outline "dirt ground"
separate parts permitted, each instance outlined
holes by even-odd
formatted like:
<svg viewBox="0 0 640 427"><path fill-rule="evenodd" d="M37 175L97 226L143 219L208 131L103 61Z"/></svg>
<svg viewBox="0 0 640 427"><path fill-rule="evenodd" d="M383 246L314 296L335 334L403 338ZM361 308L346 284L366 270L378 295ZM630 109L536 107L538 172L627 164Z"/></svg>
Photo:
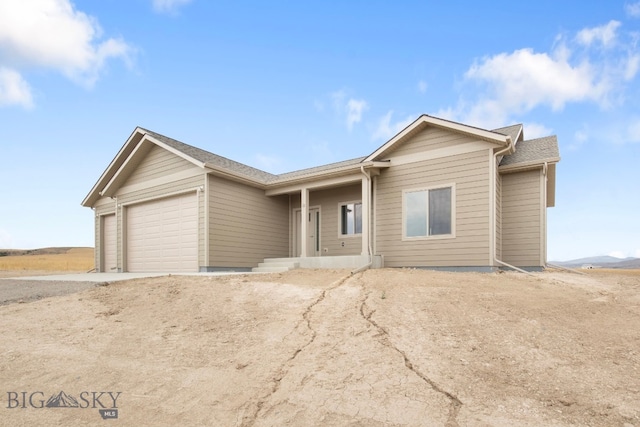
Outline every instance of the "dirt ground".
<svg viewBox="0 0 640 427"><path fill-rule="evenodd" d="M67 295L0 306L0 425L11 426L51 425L331 426L640 426L640 272L594 272L584 276L567 273L539 273L535 277L512 273L456 273L383 269L350 275L344 270L297 270L282 274L211 277L176 276L120 282ZM53 404L76 407L42 408L51 396Z"/></svg>

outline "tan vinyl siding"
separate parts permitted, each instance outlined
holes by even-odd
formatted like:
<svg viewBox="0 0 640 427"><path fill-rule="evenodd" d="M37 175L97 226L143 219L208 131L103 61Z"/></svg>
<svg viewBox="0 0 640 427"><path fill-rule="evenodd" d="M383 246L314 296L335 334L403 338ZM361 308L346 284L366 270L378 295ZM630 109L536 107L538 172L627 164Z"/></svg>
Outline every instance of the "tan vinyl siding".
<svg viewBox="0 0 640 427"><path fill-rule="evenodd" d="M484 150L397 166L384 170L378 178L377 197L377 226L376 230L377 252L385 256L385 266L393 267L488 266L490 257L489 232L489 216L490 197L488 149ZM455 184L454 212L455 238L431 238L420 240L403 240L403 205L403 190L424 188L449 184Z"/></svg>
<svg viewBox="0 0 640 427"><path fill-rule="evenodd" d="M502 175L502 261L520 267L541 266L541 243L540 238L543 225L541 219L541 186L542 174L540 169L530 171L507 174Z"/></svg>
<svg viewBox="0 0 640 427"><path fill-rule="evenodd" d="M451 147L463 143L468 142L470 138L465 135L453 133L449 131L433 127L427 127L426 129L418 133L409 143L405 143L391 151L385 158L414 154L423 152L429 150L433 150Z"/></svg>
<svg viewBox="0 0 640 427"><path fill-rule="evenodd" d="M124 250L123 234L124 226L123 220L126 208L121 205L129 205L192 192L198 193L198 262L199 266L205 265L204 246L204 194L199 189L204 187L204 180L205 174L203 170L178 156L155 145L140 162L118 191L117 196L118 206L118 214L117 244L119 249L118 254L118 267L126 270L125 262L126 254ZM184 178L162 182L158 180L179 171L183 173ZM162 170L167 171L164 176Z"/></svg>
<svg viewBox="0 0 640 427"><path fill-rule="evenodd" d="M341 204L351 202L362 203L362 184L360 183L350 186L314 192L311 200L322 206L321 250L323 255L329 256L358 255L362 253L362 239L361 234L357 235L341 235L341 213L340 208ZM366 212L362 212L363 217ZM323 249L327 249L326 253Z"/></svg>
<svg viewBox="0 0 640 427"><path fill-rule="evenodd" d="M214 176L209 176L210 225L209 229L210 255L209 267L232 267L245 268L256 267L264 258L277 257L287 257L289 253L289 218L288 213L289 203L288 196L267 197L262 190Z"/></svg>
<svg viewBox="0 0 640 427"><path fill-rule="evenodd" d="M362 240L361 235L340 236L340 204L348 202L361 202L362 196L361 183L357 184L317 191L311 191L309 197L309 203L310 207L320 207L320 246L321 256L331 256L360 255L362 251ZM300 196L292 196L292 210L300 208ZM292 222L292 227L296 226Z"/></svg>
<svg viewBox="0 0 640 427"><path fill-rule="evenodd" d="M123 187L134 184L160 178L179 172L195 168L197 168L194 164L184 159L165 149L154 144L142 161L137 166L127 179Z"/></svg>

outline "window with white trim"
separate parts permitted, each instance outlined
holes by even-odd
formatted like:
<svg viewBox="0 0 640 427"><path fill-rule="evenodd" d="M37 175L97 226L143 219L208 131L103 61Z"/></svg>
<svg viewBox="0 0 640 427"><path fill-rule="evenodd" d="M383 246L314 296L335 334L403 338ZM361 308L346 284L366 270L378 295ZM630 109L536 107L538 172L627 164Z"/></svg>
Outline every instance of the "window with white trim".
<svg viewBox="0 0 640 427"><path fill-rule="evenodd" d="M362 202L353 202L351 203L344 203L340 205L340 225L341 235L357 235L362 233Z"/></svg>
<svg viewBox="0 0 640 427"><path fill-rule="evenodd" d="M405 190L403 194L404 226L404 238L421 238L433 236L449 236L453 234L453 186L414 190Z"/></svg>

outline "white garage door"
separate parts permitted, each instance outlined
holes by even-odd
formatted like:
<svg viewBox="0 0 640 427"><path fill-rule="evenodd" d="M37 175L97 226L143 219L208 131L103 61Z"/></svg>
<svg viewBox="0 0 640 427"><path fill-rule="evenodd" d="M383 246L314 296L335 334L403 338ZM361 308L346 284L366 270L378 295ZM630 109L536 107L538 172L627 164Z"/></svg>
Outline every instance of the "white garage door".
<svg viewBox="0 0 640 427"><path fill-rule="evenodd" d="M152 271L167 272L193 272L198 271L197 253L198 241L198 219L196 195L193 193L130 206L127 209L127 270L131 272L148 272Z"/></svg>
<svg viewBox="0 0 640 427"><path fill-rule="evenodd" d="M103 242L102 246L103 256L103 262L101 271L106 272L115 272L117 268L116 236L116 215L108 215L103 217Z"/></svg>

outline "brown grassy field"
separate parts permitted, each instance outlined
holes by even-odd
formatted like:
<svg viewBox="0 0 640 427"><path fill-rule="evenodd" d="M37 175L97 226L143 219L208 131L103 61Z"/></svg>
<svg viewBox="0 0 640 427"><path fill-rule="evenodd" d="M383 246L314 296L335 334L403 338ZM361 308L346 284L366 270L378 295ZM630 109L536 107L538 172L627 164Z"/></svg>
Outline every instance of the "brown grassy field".
<svg viewBox="0 0 640 427"><path fill-rule="evenodd" d="M9 253L23 253L23 255L0 256L0 271L88 271L94 268L94 248L47 248L30 251L12 251Z"/></svg>

